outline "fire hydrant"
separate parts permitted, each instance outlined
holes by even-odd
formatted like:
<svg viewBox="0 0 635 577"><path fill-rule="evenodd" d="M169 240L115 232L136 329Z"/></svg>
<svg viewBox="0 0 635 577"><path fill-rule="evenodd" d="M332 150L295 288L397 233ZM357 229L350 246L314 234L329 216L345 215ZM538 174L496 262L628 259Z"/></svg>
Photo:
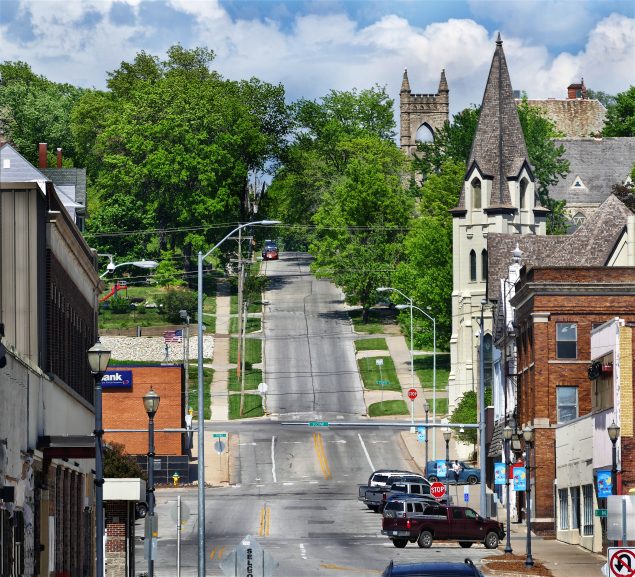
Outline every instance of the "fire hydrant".
<svg viewBox="0 0 635 577"><path fill-rule="evenodd" d="M173 484L174 486L178 486L178 481L179 483L180 475L177 473L179 472L174 472L173 476L172 474Z"/></svg>

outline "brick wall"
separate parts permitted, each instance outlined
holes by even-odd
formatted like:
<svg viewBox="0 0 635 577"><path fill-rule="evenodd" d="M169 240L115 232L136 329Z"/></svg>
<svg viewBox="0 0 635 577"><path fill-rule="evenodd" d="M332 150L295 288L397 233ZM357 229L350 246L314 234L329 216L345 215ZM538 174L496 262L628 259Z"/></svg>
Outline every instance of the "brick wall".
<svg viewBox="0 0 635 577"><path fill-rule="evenodd" d="M161 397L159 409L154 419L155 429L184 427L184 383L182 365L168 366L156 365L152 366L110 366L109 369L131 370L133 374L132 389L104 389L103 394L103 415L104 429L148 429L148 417L143 404L143 396L152 388ZM112 441L123 444L129 454L146 454L148 450L148 433L105 433L105 442ZM160 455L183 455L183 435L176 433L155 433L155 454Z"/></svg>
<svg viewBox="0 0 635 577"><path fill-rule="evenodd" d="M127 536L128 516L128 501L105 501L105 527L106 531L105 546L105 551L107 571L108 577L126 577Z"/></svg>

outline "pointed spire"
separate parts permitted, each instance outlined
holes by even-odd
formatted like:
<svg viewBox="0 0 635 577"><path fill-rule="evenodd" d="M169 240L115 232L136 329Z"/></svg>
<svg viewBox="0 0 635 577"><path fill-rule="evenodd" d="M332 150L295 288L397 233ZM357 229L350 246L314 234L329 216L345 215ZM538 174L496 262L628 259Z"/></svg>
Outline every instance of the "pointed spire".
<svg viewBox="0 0 635 577"><path fill-rule="evenodd" d="M498 32L496 43L497 46L502 46L503 43L501 37L500 32Z"/></svg>
<svg viewBox="0 0 635 577"><path fill-rule="evenodd" d="M410 93L411 91L408 78L407 69L408 68L404 68L403 78L401 88L401 93L406 92Z"/></svg>
<svg viewBox="0 0 635 577"><path fill-rule="evenodd" d="M482 103L480 116L468 163L468 171L475 161L483 173L493 180L489 207L493 208L514 209L507 183L508 178L516 178L524 162L529 162L526 146L513 94L511 81L499 33Z"/></svg>
<svg viewBox="0 0 635 577"><path fill-rule="evenodd" d="M438 93L447 92L449 92L449 89L445 74L445 69L442 69L439 86Z"/></svg>

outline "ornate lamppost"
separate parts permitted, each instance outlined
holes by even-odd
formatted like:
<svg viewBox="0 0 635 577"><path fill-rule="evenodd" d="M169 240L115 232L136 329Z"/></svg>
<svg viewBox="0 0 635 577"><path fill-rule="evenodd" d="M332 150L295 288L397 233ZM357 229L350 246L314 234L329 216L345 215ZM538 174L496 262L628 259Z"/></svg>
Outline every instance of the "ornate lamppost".
<svg viewBox="0 0 635 577"><path fill-rule="evenodd" d="M429 404L426 399L424 402L425 420L426 425L425 430L425 455L426 471L428 466L429 454L429 450L428 452L429 444L429 430L428 426L429 408Z"/></svg>
<svg viewBox="0 0 635 577"><path fill-rule="evenodd" d="M527 541L525 566L532 567L534 564L531 551L531 473L531 452L534 439L534 429L528 425L523 430L523 437L525 441L527 462L526 463L526 490L527 500L526 504L527 520L527 533L526 537Z"/></svg>
<svg viewBox="0 0 635 577"><path fill-rule="evenodd" d="M446 428L443 433L443 437L445 441L446 447L446 493L448 500L448 504L450 503L449 488L449 444L451 437L452 433L450 429Z"/></svg>
<svg viewBox="0 0 635 577"><path fill-rule="evenodd" d="M612 464L611 475L612 495L618 495L617 486L617 458L616 443L620 435L620 427L613 421L607 430L612 446ZM614 546L618 547L618 540L614 541Z"/></svg>
<svg viewBox="0 0 635 577"><path fill-rule="evenodd" d="M508 425L503 428L503 433L506 467L505 469L506 477L506 545L504 551L507 554L512 554L512 550L510 538L510 463L511 460L510 455L510 444L514 430Z"/></svg>
<svg viewBox="0 0 635 577"><path fill-rule="evenodd" d="M148 577L154 577L154 562L152 549L154 536L154 511L155 507L154 486L154 459L155 455L154 440L154 417L159 408L160 400L160 396L151 388L143 398L144 407L149 419L149 445L147 465L148 479L148 491L147 489L148 502L150 534L145 537L150 539L148 561Z"/></svg>

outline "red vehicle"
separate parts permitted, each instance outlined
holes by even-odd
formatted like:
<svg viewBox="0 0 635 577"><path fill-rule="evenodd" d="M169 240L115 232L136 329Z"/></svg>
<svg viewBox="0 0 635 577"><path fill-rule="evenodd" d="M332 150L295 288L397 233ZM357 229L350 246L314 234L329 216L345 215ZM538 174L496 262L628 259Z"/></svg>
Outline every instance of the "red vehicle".
<svg viewBox="0 0 635 577"><path fill-rule="evenodd" d="M279 257L278 252L278 248L276 243L270 240L266 240L262 252L262 256L264 260L277 260Z"/></svg>
<svg viewBox="0 0 635 577"><path fill-rule="evenodd" d="M474 543L483 543L487 549L494 549L498 547L499 541L505 537L505 532L502 523L492 519L483 518L470 508L464 507L447 506L439 504L427 504L424 508L422 513L409 515L405 514L392 516L384 516L382 524L382 533L391 539L395 547L402 548L406 546L408 542L417 542L420 548L430 548L434 540L445 541L458 541L461 547L468 548Z"/></svg>

